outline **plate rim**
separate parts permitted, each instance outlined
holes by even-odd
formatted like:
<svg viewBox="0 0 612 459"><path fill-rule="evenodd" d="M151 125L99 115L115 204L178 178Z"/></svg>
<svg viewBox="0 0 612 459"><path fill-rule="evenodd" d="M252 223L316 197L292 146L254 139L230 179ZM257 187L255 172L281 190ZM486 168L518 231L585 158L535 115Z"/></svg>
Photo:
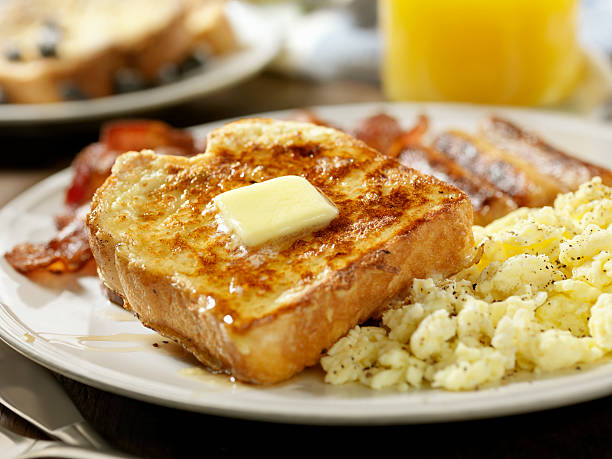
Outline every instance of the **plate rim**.
<svg viewBox="0 0 612 459"><path fill-rule="evenodd" d="M0 308L0 338L14 349L40 365L83 383L120 395L143 401L185 410L245 419L275 422L288 422L298 424L323 425L381 425L443 422L485 418L539 411L594 399L612 393L612 364L601 364L596 368L603 369L604 375L595 375L594 370L577 374L577 381L597 379L590 382L590 389L567 394L562 387L551 391L544 400L538 400L538 405L529 397L499 405L485 406L480 406L467 411L463 408L453 412L451 407L448 412L421 414L415 417L414 413L398 412L372 413L368 416L348 411L334 414L327 412L322 414L307 410L297 413L291 411L275 409L263 410L259 407L238 407L231 401L226 404L198 404L177 397L139 391L75 371L74 366L65 366L49 356L41 355L38 348L24 341L19 334L7 327L7 316L27 332L31 331L15 317L10 307ZM519 109L511 107L464 104L426 103L404 103L368 102L355 104L343 104L309 107L323 113L336 110L361 110L360 115L364 116L367 110L373 111L386 108L397 111L406 110L411 112L445 110L470 111L477 110L481 112L491 111L548 118L589 127L609 139L612 145L612 127L604 123L555 112L550 113L535 109ZM49 176L17 196L0 209L0 218L17 211L26 204L40 198L40 193L50 187L65 185L72 172L69 168ZM192 127L195 133L201 133L233 119L255 116L266 117L280 117L289 115L298 108L243 116ZM552 377L551 381L564 381L565 377ZM4 302L2 292L0 292L0 302ZM0 274L7 275L2 268ZM139 379L129 374L129 378ZM605 373L607 367L609 375Z"/></svg>

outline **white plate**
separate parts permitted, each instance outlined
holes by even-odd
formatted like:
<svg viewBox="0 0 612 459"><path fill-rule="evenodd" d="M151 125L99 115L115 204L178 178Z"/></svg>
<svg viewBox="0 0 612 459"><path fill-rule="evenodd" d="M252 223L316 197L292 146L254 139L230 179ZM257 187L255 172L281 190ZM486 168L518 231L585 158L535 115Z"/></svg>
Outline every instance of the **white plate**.
<svg viewBox="0 0 612 459"><path fill-rule="evenodd" d="M253 6L234 1L227 4L228 16L242 48L236 51L212 60L197 73L173 83L135 92L87 100L44 104L0 104L0 126L76 121L122 116L152 109L156 109L212 94L216 91L232 86L262 70L278 53L281 43L281 32L277 25L268 20L260 10Z"/></svg>
<svg viewBox="0 0 612 459"><path fill-rule="evenodd" d="M111 304L102 296L98 280L92 276L71 276L66 280L54 279L53 285L41 286L18 274L2 259L0 263L0 300L5 306L0 308L0 336L12 346L33 360L65 375L102 389L151 402L195 411L268 421L321 424L381 424L431 422L478 418L557 407L606 395L612 393L612 364L603 364L592 369L512 383L501 387L461 393L426 390L401 393L390 391L377 392L355 385L337 387L324 384L320 370L312 369L283 384L262 388L232 383L223 376L188 376L182 372L197 365L191 357L166 351L176 351L176 346L163 344L163 338L142 326L121 309ZM436 104L360 104L316 109L320 115L338 124L348 126L370 114L383 110L395 115L408 127L421 112L431 116L433 130L449 126L472 129L481 116L494 112L511 118L538 131L564 148L592 161L611 166L612 130L609 126L557 114L499 108ZM44 239L54 233L52 215L60 209L65 187L70 178L70 171L64 171L38 184L7 205L0 213L0 252L4 252L18 242ZM212 125L195 129L199 134L208 131ZM273 116L285 117L288 112L275 112ZM153 341L162 344L154 348Z"/></svg>

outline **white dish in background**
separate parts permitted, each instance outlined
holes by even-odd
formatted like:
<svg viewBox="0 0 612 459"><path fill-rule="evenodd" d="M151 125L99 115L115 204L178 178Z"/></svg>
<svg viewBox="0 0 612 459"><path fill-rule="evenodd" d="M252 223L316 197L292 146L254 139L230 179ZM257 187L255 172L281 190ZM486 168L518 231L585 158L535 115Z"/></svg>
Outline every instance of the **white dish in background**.
<svg viewBox="0 0 612 459"><path fill-rule="evenodd" d="M43 124L61 122L78 122L102 118L123 116L173 105L198 97L203 97L222 89L230 87L261 71L277 54L281 45L281 34L277 25L270 22L257 7L233 1L227 4L228 17L242 47L241 49L213 59L192 75L168 84L129 93L85 100L43 104L0 104L0 126Z"/></svg>
<svg viewBox="0 0 612 459"><path fill-rule="evenodd" d="M269 387L257 387L233 383L225 376L203 375L185 375L197 364L192 357L177 352L177 345L163 343L164 338L145 328L122 309L108 302L102 295L98 279L92 276L51 277L52 285L42 286L15 272L2 257L0 264L0 335L8 344L33 360L64 375L105 390L154 403L200 412L267 421L318 424L374 424L419 423L471 419L526 412L561 406L612 394L612 364L605 363L590 369L513 382L504 386L459 393L425 390L401 393L392 391L377 392L357 385L337 386L325 385L321 370L310 369L285 383ZM506 116L539 133L564 149L589 160L612 167L609 151L612 144L612 127L603 124L558 114L526 110L446 104L384 104L380 103L315 108L318 115L341 126L350 126L360 119L382 110L397 116L407 128L422 112L430 117L433 130L449 127L472 129L480 118L490 112ZM71 171L64 171L38 184L15 199L0 211L0 252L4 253L16 243L45 239L54 233L52 216L60 209L65 188L71 176ZM195 133L203 134L219 123L194 128ZM264 115L285 118L291 111Z"/></svg>

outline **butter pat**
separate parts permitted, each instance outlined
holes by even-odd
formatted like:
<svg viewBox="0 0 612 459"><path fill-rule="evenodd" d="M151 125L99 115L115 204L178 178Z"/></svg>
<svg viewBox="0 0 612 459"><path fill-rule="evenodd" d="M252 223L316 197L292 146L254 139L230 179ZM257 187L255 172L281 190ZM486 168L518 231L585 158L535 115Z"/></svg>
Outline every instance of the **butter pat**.
<svg viewBox="0 0 612 459"><path fill-rule="evenodd" d="M274 239L295 235L324 228L338 215L338 210L333 203L305 179L298 176L286 176L228 191L217 196L212 200L219 210L224 224L240 238L241 242L248 246L257 246Z"/></svg>

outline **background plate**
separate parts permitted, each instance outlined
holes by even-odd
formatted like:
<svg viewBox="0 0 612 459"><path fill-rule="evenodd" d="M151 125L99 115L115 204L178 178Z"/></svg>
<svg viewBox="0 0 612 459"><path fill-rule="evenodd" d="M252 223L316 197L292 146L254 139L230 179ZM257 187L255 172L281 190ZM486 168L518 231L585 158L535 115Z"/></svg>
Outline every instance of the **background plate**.
<svg viewBox="0 0 612 459"><path fill-rule="evenodd" d="M0 264L0 335L8 344L33 360L64 375L99 388L138 399L188 410L252 419L282 422L320 424L379 424L432 422L479 418L551 408L595 398L612 393L612 364L607 363L585 370L514 382L504 386L460 393L426 390L401 393L390 391L375 392L357 385L333 386L324 384L321 370L314 367L285 383L269 387L255 387L232 382L228 378L190 370L197 367L197 362L172 343L165 344L162 337L142 326L127 313L104 299L96 276L45 277L45 284L35 283L17 273L1 258ZM449 126L473 129L480 118L489 113L498 113L537 131L557 145L584 158L611 167L612 128L606 125L557 114L493 107L435 104L362 104L315 108L319 115L341 126L351 126L358 120L382 110L398 117L406 127L411 125L420 113L431 116L433 131ZM65 187L71 176L71 171L63 171L38 184L11 202L0 211L0 252L4 253L16 243L45 239L54 233L53 216L61 207ZM201 136L220 123L193 128ZM265 116L286 118L290 112L274 112Z"/></svg>
<svg viewBox="0 0 612 459"><path fill-rule="evenodd" d="M211 94L218 90L232 86L262 70L278 53L281 43L280 29L272 23L255 7L237 2L229 2L227 6L228 17L243 48L213 60L196 74L173 83L135 92L81 101L41 104L0 104L0 127L14 125L38 125L48 123L89 120L114 116L123 116L148 110L160 108Z"/></svg>

